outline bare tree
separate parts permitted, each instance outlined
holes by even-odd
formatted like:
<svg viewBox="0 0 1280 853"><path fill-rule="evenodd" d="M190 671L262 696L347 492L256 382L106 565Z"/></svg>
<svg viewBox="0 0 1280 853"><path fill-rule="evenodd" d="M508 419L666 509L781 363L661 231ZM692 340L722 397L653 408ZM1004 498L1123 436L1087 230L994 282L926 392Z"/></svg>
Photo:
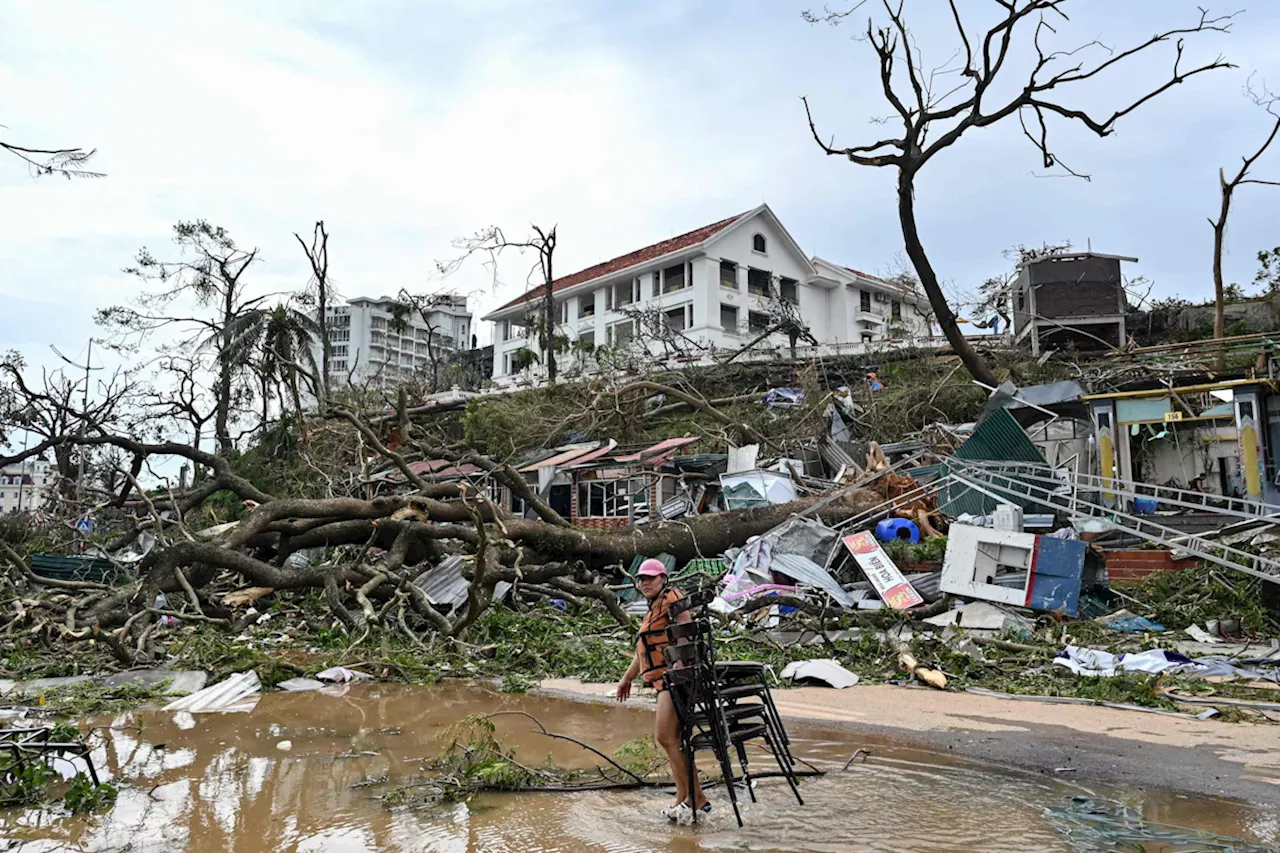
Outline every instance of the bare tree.
<svg viewBox="0 0 1280 853"><path fill-rule="evenodd" d="M78 447L64 441L65 437L83 432L86 424L97 424L99 428L135 432L136 426L123 412L138 390L129 373L117 371L91 391L88 376L70 376L63 369L40 371L39 377L29 377L26 363L18 352L9 352L0 357L0 448L10 443L10 430L24 431L39 440L35 445L27 445L28 456L40 456L52 449L59 478L58 492L69 498L80 481L82 457Z"/></svg>
<svg viewBox="0 0 1280 853"><path fill-rule="evenodd" d="M426 328L427 337L425 342L429 365L427 372L426 393L434 393L440 390L440 371L443 359L443 336L439 327L431 319L432 312L438 307L452 305L456 295L452 293L420 294L412 294L402 288L397 297L397 303L392 306L392 322L402 331L407 327L406 316L411 313L416 313ZM460 349L465 342L454 341L454 347Z"/></svg>
<svg viewBox="0 0 1280 853"><path fill-rule="evenodd" d="M495 288L499 282L498 260L503 252L510 249L520 252L531 250L536 254L536 260L527 277L526 283L533 283L535 289L528 292L531 298L540 296L541 317L530 314L546 367L548 381L554 384L557 374L555 352L567 349L568 343L564 336L557 334L558 320L553 292L554 286L553 263L557 240L557 225L548 229L531 224L532 234L521 240L509 239L499 227L491 226L470 237L456 240L453 245L465 253L459 258L438 263L438 268L442 275L453 274L471 255L480 254L486 257L486 264L491 270Z"/></svg>
<svg viewBox="0 0 1280 853"><path fill-rule="evenodd" d="M304 251L312 271L312 276L300 301L316 305L320 329L323 358L321 368L323 388L327 391L330 386L331 335L328 322L327 309L332 299L337 296L329 277L327 247L329 236L322 221L317 221L310 246L295 232L295 237ZM325 395L319 395L322 401Z"/></svg>
<svg viewBox="0 0 1280 853"><path fill-rule="evenodd" d="M1209 219L1214 234L1213 253L1213 277L1215 293L1214 337L1219 338L1225 337L1225 300L1222 264L1227 224L1234 193L1238 187L1249 184L1280 186L1280 181L1261 180L1250 177L1250 170L1256 162L1268 149L1280 133L1280 112L1277 108L1280 98L1264 89L1261 93L1254 91L1250 85L1246 90L1251 100L1266 111L1272 120L1270 132L1253 154L1242 158L1242 164L1233 177L1228 180L1224 169L1219 168L1219 180L1221 192L1220 210L1217 219ZM1219 369L1225 355L1219 354Z"/></svg>
<svg viewBox="0 0 1280 853"><path fill-rule="evenodd" d="M975 379L993 385L998 381L988 365L963 336L919 235L915 205L915 179L928 162L972 129L987 127L1017 115L1026 137L1040 154L1045 168L1060 167L1072 176L1088 177L1064 165L1050 147L1047 118L1053 116L1078 122L1102 138L1112 134L1117 122L1160 94L1198 74L1232 66L1220 57L1190 69L1182 68L1184 36L1207 32L1228 32L1232 15L1212 17L1202 9L1199 21L1187 27L1166 30L1126 49L1111 49L1096 40L1068 49L1049 50L1044 43L1056 35L1055 22L1068 19L1063 9L1070 0L999 0L1004 18L975 38L961 16L956 0L947 1L956 32L958 59L927 71L904 17L905 0L881 0L888 22L878 25L869 18L865 35L878 61L881 88L894 113L887 121L901 124L901 132L868 144L841 147L820 137L807 99L803 100L812 136L825 153L844 157L856 165L897 169L898 213L907 253L933 308L937 324ZM1086 84L1152 48L1173 40L1175 45L1169 78L1109 114L1095 117L1086 110L1062 104L1055 96L1076 84ZM808 18L837 23L849 13L829 13ZM1025 64L1013 58L1015 42L1031 55ZM1095 49L1104 55L1097 62L1086 62L1081 56ZM1021 82L1005 83L1028 64L1030 69Z"/></svg>
<svg viewBox="0 0 1280 853"><path fill-rule="evenodd" d="M244 274L257 258L258 250L240 249L226 230L202 220L176 223L174 241L179 247L180 259L168 261L158 259L145 248L139 251L134 265L124 271L161 286L160 290L139 296L136 307L114 306L98 311L97 322L118 332L117 346L130 346L156 331L171 327L191 332L183 344L212 350L217 357L215 432L218 453L227 454L235 444L229 431L239 385L238 378L254 354L249 347L235 347L234 322L268 296L247 298ZM199 307L214 308L212 315L175 315L165 312L182 297L193 298Z"/></svg>

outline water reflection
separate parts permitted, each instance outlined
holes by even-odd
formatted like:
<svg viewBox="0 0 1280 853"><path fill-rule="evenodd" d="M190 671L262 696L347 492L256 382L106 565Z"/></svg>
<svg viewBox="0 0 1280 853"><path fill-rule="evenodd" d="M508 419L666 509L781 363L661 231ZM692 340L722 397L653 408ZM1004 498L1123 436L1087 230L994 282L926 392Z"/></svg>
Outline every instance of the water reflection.
<svg viewBox="0 0 1280 853"><path fill-rule="evenodd" d="M179 716L145 711L103 721L105 740L94 759L124 785L116 809L99 819L66 818L38 812L0 813L0 840L21 839L25 851L63 850L320 851L609 851L974 851L1068 850L1041 813L1081 790L1068 784L1003 773L880 742L873 761L804 784L805 808L798 807L780 782L761 781L756 804L746 805L747 828L739 830L721 793L713 796L717 813L696 829L674 829L656 816L667 795L653 792L606 792L565 795L487 796L432 812L388 811L375 798L378 793L421 774L421 762L439 751L439 732L465 715L515 707L533 713L551 728L609 750L649 731L653 717L642 709L582 704L544 697L507 696L474 686L452 685L417 689L392 684L353 688L347 695L269 694L248 714ZM1277 813L1236 804L1146 793L1146 817L1274 844L1280 835ZM595 766L589 753L530 733L528 720L508 716L497 723L526 763L549 755L562 765ZM858 744L836 729L818 727L795 730L795 752L824 769L837 771Z"/></svg>

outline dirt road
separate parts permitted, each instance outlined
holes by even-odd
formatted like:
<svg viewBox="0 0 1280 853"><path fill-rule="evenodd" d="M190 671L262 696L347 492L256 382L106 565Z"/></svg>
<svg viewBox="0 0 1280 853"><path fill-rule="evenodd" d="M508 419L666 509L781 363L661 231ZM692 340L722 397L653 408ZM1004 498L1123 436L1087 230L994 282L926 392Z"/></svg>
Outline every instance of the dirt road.
<svg viewBox="0 0 1280 853"><path fill-rule="evenodd" d="M848 727L873 743L889 741L926 746L998 765L1056 776L1068 774L1077 781L1095 780L1267 803L1280 801L1280 725L1217 722L1084 705L1062 705L884 685L857 686L842 690L807 686L774 692L779 711L790 721L816 720ZM586 684L571 679L543 681L541 689L592 701L612 701L613 685ZM632 703L652 703L652 695L633 698Z"/></svg>

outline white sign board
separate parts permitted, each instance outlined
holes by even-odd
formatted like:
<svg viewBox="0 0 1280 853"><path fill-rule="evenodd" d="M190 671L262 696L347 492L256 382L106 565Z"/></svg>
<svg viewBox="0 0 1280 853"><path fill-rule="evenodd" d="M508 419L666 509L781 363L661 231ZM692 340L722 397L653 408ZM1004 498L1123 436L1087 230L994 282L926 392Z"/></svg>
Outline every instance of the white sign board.
<svg viewBox="0 0 1280 853"><path fill-rule="evenodd" d="M886 604L894 609L903 610L923 603L923 598L906 580L899 570L882 548L870 531L864 531L844 538L843 543Z"/></svg>

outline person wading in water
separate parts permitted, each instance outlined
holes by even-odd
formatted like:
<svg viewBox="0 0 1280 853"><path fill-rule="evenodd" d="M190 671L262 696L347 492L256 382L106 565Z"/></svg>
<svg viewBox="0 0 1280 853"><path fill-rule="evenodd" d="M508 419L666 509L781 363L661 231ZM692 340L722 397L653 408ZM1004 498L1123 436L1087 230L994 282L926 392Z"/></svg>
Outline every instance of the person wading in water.
<svg viewBox="0 0 1280 853"><path fill-rule="evenodd" d="M681 749L677 711L663 677L666 669L663 651L669 643L665 630L671 623L689 623L692 617L687 610L672 617L668 607L685 596L679 590L668 585L667 570L660 561L651 558L642 562L637 572L636 586L650 604L642 623L633 660L616 688L616 698L620 702L628 700L635 677L642 674L644 684L658 691L655 738L667 753L676 787L675 804L662 810L664 817L682 824L692 823L693 813L690 802L691 788L696 808L710 812L710 806L698 783L696 766L691 780L689 776L686 757Z"/></svg>

